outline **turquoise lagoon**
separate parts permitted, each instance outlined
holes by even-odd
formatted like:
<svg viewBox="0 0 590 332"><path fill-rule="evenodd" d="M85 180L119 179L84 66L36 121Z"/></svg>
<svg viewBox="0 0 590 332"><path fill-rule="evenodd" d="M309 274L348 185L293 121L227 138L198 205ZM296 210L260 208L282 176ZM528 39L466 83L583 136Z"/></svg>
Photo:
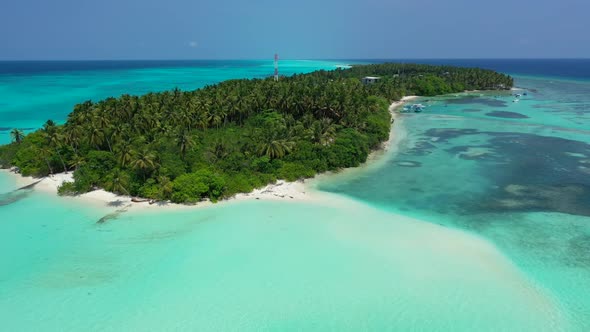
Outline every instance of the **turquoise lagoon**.
<svg viewBox="0 0 590 332"><path fill-rule="evenodd" d="M173 212L130 212L103 224L95 223L113 208L93 208L41 193L32 192L26 197L3 207L0 227L2 259L0 310L4 311L3 328L12 331L77 331L81 330L138 331L182 330L217 331L351 331L368 330L555 331L569 324L554 299L538 288L491 244L481 238L458 231L399 216L348 199L329 197L319 203L250 201L222 203L215 207Z"/></svg>
<svg viewBox="0 0 590 332"><path fill-rule="evenodd" d="M421 100L428 105L424 113L403 115L395 126L407 132L397 152L387 152L372 167L323 178L317 185L320 199L313 202L251 201L222 203L211 207L185 210L131 211L100 225L96 222L119 207L86 206L77 200L56 197L32 190L16 191L16 183L8 174L0 172L0 285L0 311L4 313L1 328L12 331L76 331L80 330L137 331L185 330L214 331L387 331L586 331L590 329L590 221L589 207L590 111L590 81L519 75L516 83L529 94L516 103L508 93L459 95Z"/></svg>
<svg viewBox="0 0 590 332"><path fill-rule="evenodd" d="M420 100L427 105L425 113L403 115L401 121L408 134L399 147L399 153L385 161L381 168L359 175L334 177L320 185L321 189L363 200L381 209L477 234L491 241L541 288L549 292L573 325L566 330L590 331L590 81L561 79L553 77L516 76L517 85L525 89L514 93L528 93L517 101L509 94L479 93Z"/></svg>

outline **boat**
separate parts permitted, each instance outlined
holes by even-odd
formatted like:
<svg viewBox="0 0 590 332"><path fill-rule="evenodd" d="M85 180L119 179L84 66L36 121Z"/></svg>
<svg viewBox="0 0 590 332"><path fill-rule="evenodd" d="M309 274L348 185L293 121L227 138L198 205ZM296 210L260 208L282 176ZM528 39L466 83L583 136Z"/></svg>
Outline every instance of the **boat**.
<svg viewBox="0 0 590 332"><path fill-rule="evenodd" d="M412 110L416 113L418 113L422 111L425 107L423 104L413 104L411 107Z"/></svg>
<svg viewBox="0 0 590 332"><path fill-rule="evenodd" d="M413 112L418 113L422 111L426 106L422 104L411 104L413 105L408 105L403 107L402 112Z"/></svg>
<svg viewBox="0 0 590 332"><path fill-rule="evenodd" d="M514 99L513 102L515 102L515 103L520 101L518 100L520 99Z"/></svg>

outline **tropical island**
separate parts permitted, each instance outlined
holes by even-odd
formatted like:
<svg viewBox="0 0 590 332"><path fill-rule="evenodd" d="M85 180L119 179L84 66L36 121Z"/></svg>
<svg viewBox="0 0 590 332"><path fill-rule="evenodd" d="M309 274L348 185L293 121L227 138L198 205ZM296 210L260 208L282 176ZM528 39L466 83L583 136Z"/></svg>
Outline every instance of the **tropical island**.
<svg viewBox="0 0 590 332"><path fill-rule="evenodd" d="M231 80L192 91L175 90L138 96L125 95L96 102L89 101L76 105L62 126L49 119L41 129L27 135L18 129L12 130L13 143L0 147L0 167L5 168L16 167L23 176L43 177L55 173L73 171L73 182L64 182L59 189L59 195L76 195L102 188L113 193L179 203L195 203L205 199L215 201L251 191L280 179L290 181L312 177L319 173L357 166L366 161L370 151L377 149L388 139L392 120L388 105L407 95L433 96L470 90L499 90L512 88L513 81L510 76L485 69L391 63L386 64L361 65L330 71L323 70L281 78L277 82L272 78ZM379 78L363 84L363 78L371 76Z"/></svg>

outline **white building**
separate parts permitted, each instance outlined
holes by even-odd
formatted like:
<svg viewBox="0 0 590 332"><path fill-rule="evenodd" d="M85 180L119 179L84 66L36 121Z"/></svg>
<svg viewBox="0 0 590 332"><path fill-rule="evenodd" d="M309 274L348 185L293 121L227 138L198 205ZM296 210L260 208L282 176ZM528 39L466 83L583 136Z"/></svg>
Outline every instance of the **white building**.
<svg viewBox="0 0 590 332"><path fill-rule="evenodd" d="M373 84L377 82L380 78L381 77L368 76L363 78L362 79L362 83L365 84Z"/></svg>

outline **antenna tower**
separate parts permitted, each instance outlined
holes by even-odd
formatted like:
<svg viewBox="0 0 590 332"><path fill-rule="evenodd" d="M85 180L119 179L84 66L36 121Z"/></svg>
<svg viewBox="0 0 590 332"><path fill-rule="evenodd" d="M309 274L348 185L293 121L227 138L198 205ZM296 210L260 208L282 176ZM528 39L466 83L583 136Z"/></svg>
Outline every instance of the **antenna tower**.
<svg viewBox="0 0 590 332"><path fill-rule="evenodd" d="M280 80L279 79L278 62L279 58L278 54L275 54L274 57L274 80L276 81Z"/></svg>

